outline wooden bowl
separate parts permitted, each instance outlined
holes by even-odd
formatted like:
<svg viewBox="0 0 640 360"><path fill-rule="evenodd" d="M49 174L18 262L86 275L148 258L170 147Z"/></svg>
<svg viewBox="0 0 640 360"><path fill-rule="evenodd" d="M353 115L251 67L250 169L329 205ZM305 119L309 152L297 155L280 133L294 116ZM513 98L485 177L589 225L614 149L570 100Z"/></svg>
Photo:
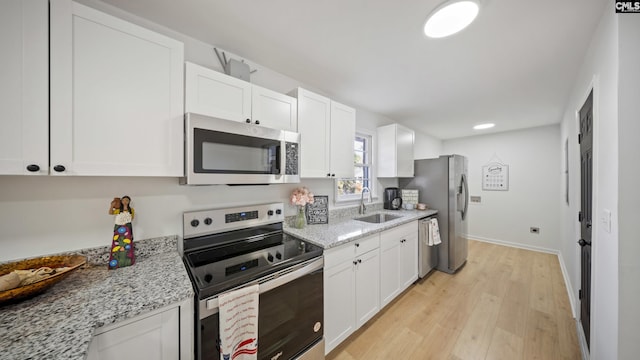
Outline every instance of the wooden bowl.
<svg viewBox="0 0 640 360"><path fill-rule="evenodd" d="M70 255L66 256L50 256L18 261L0 265L0 276L7 274L15 270L23 270L36 269L42 267L58 268L65 267L70 267L67 270L58 272L51 276L36 282L16 288L0 292L0 304L8 303L12 303L22 299L36 295L46 290L69 275L74 271L86 263L86 257L78 255Z"/></svg>

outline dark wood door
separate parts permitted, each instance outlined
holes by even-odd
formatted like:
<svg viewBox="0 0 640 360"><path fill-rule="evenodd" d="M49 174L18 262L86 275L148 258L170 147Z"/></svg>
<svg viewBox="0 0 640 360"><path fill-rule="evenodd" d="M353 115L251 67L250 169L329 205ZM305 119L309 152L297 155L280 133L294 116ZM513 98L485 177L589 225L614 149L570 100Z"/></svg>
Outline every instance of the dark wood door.
<svg viewBox="0 0 640 360"><path fill-rule="evenodd" d="M579 136L580 148L581 176L581 209L579 214L579 218L581 225L580 239L578 243L581 248L581 276L580 305L581 313L580 320L586 338L587 346L590 346L590 317L591 291L591 274L592 208L593 157L593 90L589 95L579 114L580 118L580 132Z"/></svg>

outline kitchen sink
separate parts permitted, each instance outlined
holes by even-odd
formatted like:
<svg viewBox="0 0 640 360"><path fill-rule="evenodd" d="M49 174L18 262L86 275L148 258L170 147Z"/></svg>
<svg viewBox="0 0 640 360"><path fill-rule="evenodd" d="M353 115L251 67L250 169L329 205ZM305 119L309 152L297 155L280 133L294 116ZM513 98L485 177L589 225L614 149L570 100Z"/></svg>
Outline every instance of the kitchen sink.
<svg viewBox="0 0 640 360"><path fill-rule="evenodd" d="M357 218L354 219L354 220L371 223L382 223L400 218L402 216L396 215L391 215L382 213L380 214L373 214L368 216Z"/></svg>

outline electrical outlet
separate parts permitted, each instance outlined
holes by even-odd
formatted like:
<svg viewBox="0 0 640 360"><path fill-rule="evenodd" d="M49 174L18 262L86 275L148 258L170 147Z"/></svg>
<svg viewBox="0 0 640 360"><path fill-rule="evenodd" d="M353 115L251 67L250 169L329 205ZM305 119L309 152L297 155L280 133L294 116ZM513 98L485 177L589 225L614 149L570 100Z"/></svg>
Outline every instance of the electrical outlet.
<svg viewBox="0 0 640 360"><path fill-rule="evenodd" d="M530 233L537 234L541 233L540 232L540 228L538 227L530 227Z"/></svg>

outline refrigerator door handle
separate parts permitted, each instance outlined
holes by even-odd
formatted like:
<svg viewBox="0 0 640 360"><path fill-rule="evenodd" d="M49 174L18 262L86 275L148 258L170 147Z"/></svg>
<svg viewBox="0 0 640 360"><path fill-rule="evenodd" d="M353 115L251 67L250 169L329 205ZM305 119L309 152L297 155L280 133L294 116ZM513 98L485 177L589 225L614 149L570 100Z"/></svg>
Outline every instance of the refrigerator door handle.
<svg viewBox="0 0 640 360"><path fill-rule="evenodd" d="M466 177L466 176L463 172L461 180L461 184L464 189L464 207L461 211L462 215L462 220L465 220L467 214L469 202L468 185Z"/></svg>

